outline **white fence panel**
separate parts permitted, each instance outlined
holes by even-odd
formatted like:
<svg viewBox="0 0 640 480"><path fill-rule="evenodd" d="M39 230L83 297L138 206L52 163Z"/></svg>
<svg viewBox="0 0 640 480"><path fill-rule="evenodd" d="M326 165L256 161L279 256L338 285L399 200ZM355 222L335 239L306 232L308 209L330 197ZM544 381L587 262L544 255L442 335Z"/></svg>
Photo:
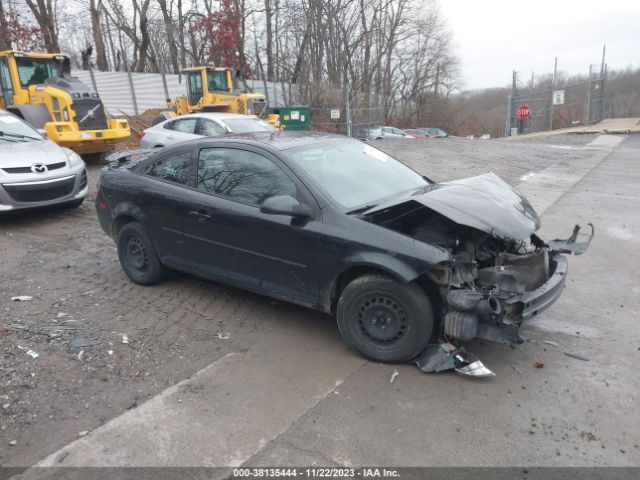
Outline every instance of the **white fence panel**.
<svg viewBox="0 0 640 480"><path fill-rule="evenodd" d="M135 96L135 105L127 72L104 72L94 71L95 85L100 96L108 111L113 115L128 114L133 116L136 112L136 103L138 114L153 108L162 108L166 106L166 94L161 74L147 73L131 73ZM265 92L264 83L260 80L247 80L247 85L255 92L267 95L270 106L282 106L288 103L284 101L288 96L289 85L271 82L267 82L267 92ZM178 96L186 94L185 77L175 74L165 74L169 98L173 100ZM71 74L77 77L93 90L94 86L90 71L74 70Z"/></svg>

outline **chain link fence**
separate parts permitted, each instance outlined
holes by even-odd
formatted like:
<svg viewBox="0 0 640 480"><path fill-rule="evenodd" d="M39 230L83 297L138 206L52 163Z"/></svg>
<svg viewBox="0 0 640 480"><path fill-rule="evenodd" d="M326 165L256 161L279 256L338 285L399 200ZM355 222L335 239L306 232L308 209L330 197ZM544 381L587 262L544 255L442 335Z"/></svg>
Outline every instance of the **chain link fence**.
<svg viewBox="0 0 640 480"><path fill-rule="evenodd" d="M516 72L514 75L512 91L509 100L505 136L514 135L569 127L579 125L597 123L606 117L605 102L605 89L607 74L606 64L596 68L592 65L589 69L589 74L585 80L569 84L553 86L555 80L549 82L548 86L537 89L527 86L522 86L518 84Z"/></svg>
<svg viewBox="0 0 640 480"><path fill-rule="evenodd" d="M310 126L311 130L348 135L355 138L366 138L372 135L370 131L381 128L384 124L384 107L372 107L370 108L358 108L354 109L338 108L310 108Z"/></svg>

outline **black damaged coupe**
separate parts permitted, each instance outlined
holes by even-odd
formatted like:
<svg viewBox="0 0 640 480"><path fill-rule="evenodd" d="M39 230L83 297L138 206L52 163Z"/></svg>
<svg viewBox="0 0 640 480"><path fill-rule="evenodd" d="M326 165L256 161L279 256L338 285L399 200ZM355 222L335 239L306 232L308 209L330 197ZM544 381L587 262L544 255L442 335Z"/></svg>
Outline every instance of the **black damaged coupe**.
<svg viewBox="0 0 640 480"><path fill-rule="evenodd" d="M305 133L264 134L196 140L157 150L128 151L112 155L110 164L101 171L96 207L102 229L116 241L120 263L131 280L143 286L161 281L172 268L334 314L343 340L368 358L383 362L405 362L414 358L436 339L465 341L476 338L519 344L519 325L548 308L560 295L567 275L566 253L582 253L591 241L578 241L579 226L567 240L544 241L535 234L541 222L528 201L493 173L447 183L434 183L383 152L362 141L332 135Z"/></svg>

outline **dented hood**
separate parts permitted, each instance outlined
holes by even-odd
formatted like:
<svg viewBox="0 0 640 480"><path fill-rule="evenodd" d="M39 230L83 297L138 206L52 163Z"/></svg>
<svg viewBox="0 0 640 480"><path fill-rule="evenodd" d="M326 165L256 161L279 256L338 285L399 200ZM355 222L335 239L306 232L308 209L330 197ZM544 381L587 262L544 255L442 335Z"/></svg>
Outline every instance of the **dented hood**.
<svg viewBox="0 0 640 480"><path fill-rule="evenodd" d="M492 172L478 176L454 181L435 184L425 193L421 193L367 212L367 216L413 200L459 224L474 228L496 237L513 240L519 240L528 237L540 227L540 219L528 200Z"/></svg>

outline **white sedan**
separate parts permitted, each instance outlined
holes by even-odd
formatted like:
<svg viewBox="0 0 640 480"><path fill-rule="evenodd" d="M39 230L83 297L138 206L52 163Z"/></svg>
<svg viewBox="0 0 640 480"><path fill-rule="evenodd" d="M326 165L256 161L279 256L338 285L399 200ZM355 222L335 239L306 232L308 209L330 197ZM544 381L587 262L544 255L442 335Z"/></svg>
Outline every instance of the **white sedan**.
<svg viewBox="0 0 640 480"><path fill-rule="evenodd" d="M157 148L188 140L206 137L211 137L234 133L274 132L278 131L267 122L255 116L216 112L196 113L178 117L161 122L143 131L140 143L141 148Z"/></svg>

